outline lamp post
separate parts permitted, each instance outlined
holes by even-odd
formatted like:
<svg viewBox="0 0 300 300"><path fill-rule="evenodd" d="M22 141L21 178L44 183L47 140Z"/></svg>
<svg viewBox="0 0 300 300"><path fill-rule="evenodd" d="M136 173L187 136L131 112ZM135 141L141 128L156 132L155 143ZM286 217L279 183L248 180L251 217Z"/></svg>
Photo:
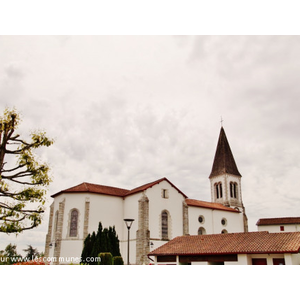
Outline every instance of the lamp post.
<svg viewBox="0 0 300 300"><path fill-rule="evenodd" d="M126 226L128 230L128 241L127 256L127 265L129 265L129 247L130 233L130 229L134 220L135 219L124 219L124 220L126 224Z"/></svg>

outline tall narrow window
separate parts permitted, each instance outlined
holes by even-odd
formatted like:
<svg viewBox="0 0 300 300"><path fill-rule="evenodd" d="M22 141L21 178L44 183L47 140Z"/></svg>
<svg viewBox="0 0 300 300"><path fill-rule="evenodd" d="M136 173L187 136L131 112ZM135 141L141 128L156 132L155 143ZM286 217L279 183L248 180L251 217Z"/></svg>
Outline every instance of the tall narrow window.
<svg viewBox="0 0 300 300"><path fill-rule="evenodd" d="M219 197L219 191L218 184L215 185L216 191L216 196L218 200Z"/></svg>
<svg viewBox="0 0 300 300"><path fill-rule="evenodd" d="M234 198L237 198L237 188L236 190L237 185L235 182L233 185L233 194Z"/></svg>
<svg viewBox="0 0 300 300"><path fill-rule="evenodd" d="M162 231L162 238L163 240L167 240L168 238L168 213L165 211L163 211L161 215L161 222L162 220L161 224L162 228L161 227Z"/></svg>
<svg viewBox="0 0 300 300"><path fill-rule="evenodd" d="M168 193L168 189L162 189L162 198L168 199L169 197Z"/></svg>
<svg viewBox="0 0 300 300"><path fill-rule="evenodd" d="M237 183L233 182L230 182L230 194L231 198L237 198Z"/></svg>
<svg viewBox="0 0 300 300"><path fill-rule="evenodd" d="M77 235L78 219L78 211L75 209L74 208L71 212L71 216L69 217L71 217L70 228L69 236L72 237L76 237Z"/></svg>
<svg viewBox="0 0 300 300"><path fill-rule="evenodd" d="M218 199L223 197L222 184L220 181L219 183L217 183L215 184L216 194L216 198Z"/></svg>
<svg viewBox="0 0 300 300"><path fill-rule="evenodd" d="M223 196L222 187L222 183L219 183L220 197L221 199Z"/></svg>

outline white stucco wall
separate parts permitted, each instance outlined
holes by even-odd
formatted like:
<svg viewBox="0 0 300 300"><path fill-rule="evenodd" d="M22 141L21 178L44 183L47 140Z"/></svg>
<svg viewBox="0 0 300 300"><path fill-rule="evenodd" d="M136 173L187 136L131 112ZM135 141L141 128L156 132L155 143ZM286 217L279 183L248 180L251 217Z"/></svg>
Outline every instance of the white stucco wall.
<svg viewBox="0 0 300 300"><path fill-rule="evenodd" d="M127 259L128 237L128 230L124 221L125 218L134 219L134 221L130 229L130 251L129 249L130 256L129 260L130 264L135 264L136 258L136 232L138 228L138 201L143 196L141 192L126 197L124 201L124 208L122 214L121 220L123 225L122 233L119 237L120 243L120 250L125 264L127 264Z"/></svg>
<svg viewBox="0 0 300 300"><path fill-rule="evenodd" d="M150 251L151 251L167 242L161 240L161 214L163 210L167 210L169 213L169 239L170 239L183 234L183 213L182 209L184 196L180 193L171 185L166 180L159 183L146 190L145 193L149 200L149 220L150 240L151 244ZM124 218L131 218L135 219L130 230L130 263L135 263L136 259L136 232L138 229L138 202L142 197L143 193L141 192L126 197L124 201ZM127 239L128 231L124 222L123 232L123 236L120 240L120 248L125 263L127 263ZM168 198L166 199L162 197L162 189L168 189Z"/></svg>
<svg viewBox="0 0 300 300"><path fill-rule="evenodd" d="M273 265L273 259L275 258L280 259L284 258L286 266L287 265L299 265L300 263L300 254L288 253L284 254L238 254L237 257L238 260L235 262L224 262L225 265L252 265L252 260L253 258L262 259L266 259L267 263L267 265ZM206 265L211 264L208 262L192 262L192 265Z"/></svg>
<svg viewBox="0 0 300 300"><path fill-rule="evenodd" d="M257 230L260 231L269 231L270 233L275 232L293 232L300 231L300 224L283 224L281 225L267 225L257 226ZM280 231L280 226L284 226L284 231Z"/></svg>
<svg viewBox="0 0 300 300"><path fill-rule="evenodd" d="M149 221L150 237L153 239L161 239L161 215L162 211L167 210L169 213L170 218L169 239L171 239L175 237L183 234L183 204L184 196L180 193L174 188L166 181L163 181L158 184L147 190L146 194L149 200ZM168 189L168 199L162 197L162 189Z"/></svg>
<svg viewBox="0 0 300 300"><path fill-rule="evenodd" d="M51 240L54 245L55 232L55 219L56 212L59 208L59 203L65 200L65 206L63 220L63 225L60 257L64 257L65 261L69 261L71 257L80 257L82 252L84 239L87 237L83 236L84 227L85 205L86 200L90 202L89 214L88 233L97 232L99 222L101 222L103 227L115 226L116 231L119 237L123 235L123 206L124 200L120 197L87 193L71 193L69 194L62 194L54 198L54 211ZM69 237L70 212L74 209L77 209L79 213L78 220L78 233L77 237ZM49 256L54 256L54 246L50 248Z"/></svg>
<svg viewBox="0 0 300 300"><path fill-rule="evenodd" d="M189 212L189 235L197 235L200 227L204 228L207 234L217 234L221 233L225 229L229 233L240 232L244 232L243 217L242 213L238 213L225 211L221 210L213 210L208 208L204 208L192 206L189 206L188 210ZM204 217L204 222L200 223L198 220L200 215ZM226 225L222 225L221 221L224 217L227 220Z"/></svg>

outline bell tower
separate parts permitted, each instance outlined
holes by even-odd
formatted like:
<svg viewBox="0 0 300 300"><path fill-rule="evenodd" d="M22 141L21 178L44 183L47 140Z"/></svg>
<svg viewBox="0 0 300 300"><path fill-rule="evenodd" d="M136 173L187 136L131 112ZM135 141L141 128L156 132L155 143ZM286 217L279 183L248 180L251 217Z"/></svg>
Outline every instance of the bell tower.
<svg viewBox="0 0 300 300"><path fill-rule="evenodd" d="M231 207L237 209L243 213L244 231L247 232L248 230L248 220L246 215L244 206L242 201L241 182L241 175L238 169L236 164L229 144L223 127L222 125L221 128L218 142L211 172L209 177L211 185L211 198L212 202L219 203L225 206Z"/></svg>
<svg viewBox="0 0 300 300"><path fill-rule="evenodd" d="M226 206L237 208L242 208L243 206L242 202L241 185L241 175L237 167L225 133L223 126L222 125L220 132L218 143L211 172L209 177L211 185L211 196L212 202L220 203Z"/></svg>

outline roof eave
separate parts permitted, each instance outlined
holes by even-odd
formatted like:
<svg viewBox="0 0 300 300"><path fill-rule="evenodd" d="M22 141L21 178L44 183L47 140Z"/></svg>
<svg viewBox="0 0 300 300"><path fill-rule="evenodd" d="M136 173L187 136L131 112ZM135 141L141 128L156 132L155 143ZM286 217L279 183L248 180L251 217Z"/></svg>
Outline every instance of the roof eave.
<svg viewBox="0 0 300 300"><path fill-rule="evenodd" d="M222 255L234 255L232 254L240 255L245 254L249 255L256 254L283 254L287 253L296 254L300 252L300 249L296 250L290 251L252 251L246 252L248 251L236 252L231 252L209 253L163 253L157 254L153 253L149 253L148 256L204 256L211 255L215 256Z"/></svg>

